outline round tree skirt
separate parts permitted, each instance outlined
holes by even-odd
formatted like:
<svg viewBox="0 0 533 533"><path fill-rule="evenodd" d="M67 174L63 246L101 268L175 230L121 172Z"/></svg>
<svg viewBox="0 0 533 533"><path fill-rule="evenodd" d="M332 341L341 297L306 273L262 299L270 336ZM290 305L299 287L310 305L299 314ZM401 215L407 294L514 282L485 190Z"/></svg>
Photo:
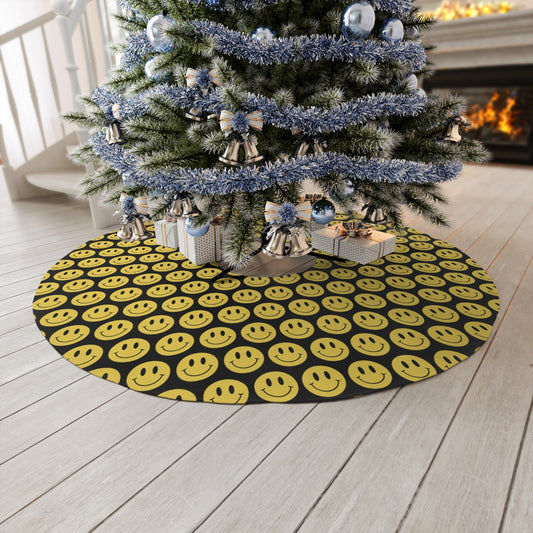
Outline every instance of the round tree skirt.
<svg viewBox="0 0 533 533"><path fill-rule="evenodd" d="M154 238L134 243L120 241L113 232L84 243L55 264L44 277L32 302L36 321L44 336L64 358L94 375L144 393L180 400L224 403L290 402L323 401L352 397L420 381L447 370L476 352L489 336L499 308L498 290L478 263L448 243L408 228L398 232L395 252L364 266L323 254L308 271L271 277L244 276L231 273L212 281L222 270L216 263L196 266L174 249L158 246ZM394 233L388 226L375 228Z"/></svg>

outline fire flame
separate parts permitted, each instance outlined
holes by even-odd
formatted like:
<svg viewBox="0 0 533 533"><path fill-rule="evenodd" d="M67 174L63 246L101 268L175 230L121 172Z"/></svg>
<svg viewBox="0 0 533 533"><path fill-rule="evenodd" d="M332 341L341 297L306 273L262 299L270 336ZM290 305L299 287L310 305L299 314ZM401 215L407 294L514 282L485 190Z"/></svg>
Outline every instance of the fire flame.
<svg viewBox="0 0 533 533"><path fill-rule="evenodd" d="M453 0L443 0L442 4L434 11L426 14L440 20L448 20L471 17L475 17L483 15L502 13L506 13L514 8L513 4L506 0L502 0L496 3L487 3L483 2L477 3L468 3L461 5L459 1Z"/></svg>
<svg viewBox="0 0 533 533"><path fill-rule="evenodd" d="M479 130L483 127L488 127L493 130L507 135L512 142L524 131L521 127L514 124L516 118L517 112L513 110L517 100L508 94L502 98L501 93L496 91L491 97L490 101L483 107L475 103L465 114L471 125L471 130ZM505 97L505 103L502 102Z"/></svg>

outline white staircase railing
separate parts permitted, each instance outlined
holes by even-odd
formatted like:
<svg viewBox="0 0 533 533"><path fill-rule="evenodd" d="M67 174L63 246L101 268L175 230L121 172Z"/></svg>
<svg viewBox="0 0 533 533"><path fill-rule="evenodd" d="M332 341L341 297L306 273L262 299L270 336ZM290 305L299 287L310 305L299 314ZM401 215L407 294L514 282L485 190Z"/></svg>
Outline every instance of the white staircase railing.
<svg viewBox="0 0 533 533"><path fill-rule="evenodd" d="M117 0L51 0L51 10L15 28L0 34L0 72L4 82L0 86L0 155L2 159L0 172L4 177L11 200L19 200L52 192L81 193L80 181L85 174L80 167L75 167L66 156L67 146L86 141L87 132L63 123L59 117L61 111L83 108L76 98L81 94L90 94L116 64L117 59L108 49L110 43L117 39L117 31L110 14L118 9ZM98 199L90 199L91 210L95 227L102 227L111 223L112 208L101 206ZM23 9L24 3L15 3L13 9Z"/></svg>

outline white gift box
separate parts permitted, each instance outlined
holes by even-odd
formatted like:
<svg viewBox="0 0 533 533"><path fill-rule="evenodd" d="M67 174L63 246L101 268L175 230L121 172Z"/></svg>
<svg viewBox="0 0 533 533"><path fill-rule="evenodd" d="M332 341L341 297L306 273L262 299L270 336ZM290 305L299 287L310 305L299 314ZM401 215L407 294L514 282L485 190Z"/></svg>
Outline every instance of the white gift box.
<svg viewBox="0 0 533 533"><path fill-rule="evenodd" d="M317 249L360 264L366 264L393 252L395 248L395 235L377 231L372 231L371 235L363 237L351 237L337 232L334 226L312 232L312 246Z"/></svg>
<svg viewBox="0 0 533 533"><path fill-rule="evenodd" d="M185 226L185 219L178 219L178 233L180 245L180 252L189 260L196 265L200 265L215 261L220 261L222 258L222 229L221 225L215 225L211 224L206 234L200 237L194 237L187 233Z"/></svg>
<svg viewBox="0 0 533 533"><path fill-rule="evenodd" d="M155 222L154 226L156 239L157 244L162 246L179 249L179 238L177 220L170 220L164 219L159 221Z"/></svg>

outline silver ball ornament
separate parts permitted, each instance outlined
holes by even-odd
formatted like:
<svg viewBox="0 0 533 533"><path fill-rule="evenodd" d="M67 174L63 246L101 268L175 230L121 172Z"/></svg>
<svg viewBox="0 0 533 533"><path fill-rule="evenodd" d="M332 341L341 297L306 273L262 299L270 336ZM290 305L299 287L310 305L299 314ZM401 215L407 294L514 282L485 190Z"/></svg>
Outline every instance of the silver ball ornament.
<svg viewBox="0 0 533 533"><path fill-rule="evenodd" d="M174 21L170 18L161 14L151 18L147 25L146 33L149 41L154 49L160 52L166 52L172 49L172 42L164 33L174 25Z"/></svg>
<svg viewBox="0 0 533 533"><path fill-rule="evenodd" d="M205 235L209 230L211 223L209 220L203 223L196 223L196 217L190 217L185 219L185 229L188 234L194 237L200 237Z"/></svg>
<svg viewBox="0 0 533 533"><path fill-rule="evenodd" d="M405 80L405 82L409 91L415 93L418 87L418 81L415 75L411 73Z"/></svg>
<svg viewBox="0 0 533 533"><path fill-rule="evenodd" d="M345 11L343 15L343 19L342 32L347 39L357 39L366 37L371 31L374 26L375 20L375 12L371 5L365 2L351 4Z"/></svg>
<svg viewBox="0 0 533 533"><path fill-rule="evenodd" d="M380 37L386 41L396 43L402 40L404 36L404 30L402 22L396 18L389 18L385 20L380 32Z"/></svg>
<svg viewBox="0 0 533 533"><path fill-rule="evenodd" d="M251 35L252 39L260 41L271 41L275 38L275 34L270 28L266 27L258 27Z"/></svg>
<svg viewBox="0 0 533 533"><path fill-rule="evenodd" d="M334 204L330 201L326 199L322 199L313 203L312 208L312 216L313 220L319 224L328 224L334 220L336 213Z"/></svg>

